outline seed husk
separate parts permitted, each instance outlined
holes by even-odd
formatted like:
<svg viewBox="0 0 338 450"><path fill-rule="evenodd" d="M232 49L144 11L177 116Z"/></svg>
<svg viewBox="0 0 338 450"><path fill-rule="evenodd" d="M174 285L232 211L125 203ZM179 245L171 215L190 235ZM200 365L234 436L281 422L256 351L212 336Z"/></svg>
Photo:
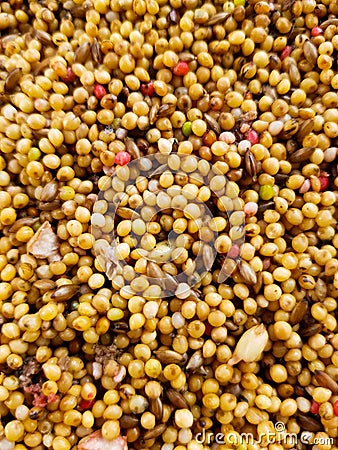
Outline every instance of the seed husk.
<svg viewBox="0 0 338 450"><path fill-rule="evenodd" d="M89 42L85 42L78 47L75 52L74 59L75 63L79 63L81 64L85 63L88 59L90 54L91 48L91 43Z"/></svg>
<svg viewBox="0 0 338 450"><path fill-rule="evenodd" d="M319 385L320 386L331 390L334 395L338 395L338 384L334 379L333 381L332 377L325 372L320 370L316 370L314 374L314 376L316 380Z"/></svg>
<svg viewBox="0 0 338 450"><path fill-rule="evenodd" d="M58 183L54 180L45 185L42 191L40 196L40 200L43 202L49 202L54 201L57 196L59 187Z"/></svg>
<svg viewBox="0 0 338 450"><path fill-rule="evenodd" d="M202 355L202 351L201 350L197 350L190 358L186 367L187 370L191 370L193 371L197 369L203 365L204 361L204 359Z"/></svg>
<svg viewBox="0 0 338 450"><path fill-rule="evenodd" d="M183 395L177 391L173 389L169 389L165 391L166 395L172 404L177 408L182 409L187 408L189 407L187 402Z"/></svg>
<svg viewBox="0 0 338 450"><path fill-rule="evenodd" d="M327 28L328 26L333 25L338 26L338 19L329 19L325 21L320 24L320 26L323 30Z"/></svg>
<svg viewBox="0 0 338 450"><path fill-rule="evenodd" d="M29 226L29 227L33 225L40 220L39 219L38 217L25 217L21 219L18 219L9 229L9 231L12 233L18 232L17 231L24 226Z"/></svg>
<svg viewBox="0 0 338 450"><path fill-rule="evenodd" d="M73 297L79 290L79 286L77 285L72 284L69 284L61 286L51 295L52 300L53 299L62 302L62 301L66 301Z"/></svg>
<svg viewBox="0 0 338 450"><path fill-rule="evenodd" d="M215 133L219 135L221 132L221 128L219 124L213 117L208 114L206 114L205 112L204 117L210 129L211 130L215 132Z"/></svg>
<svg viewBox="0 0 338 450"><path fill-rule="evenodd" d="M154 104L151 108L149 114L149 121L150 125L153 125L156 121L158 117L159 106L158 104Z"/></svg>
<svg viewBox="0 0 338 450"><path fill-rule="evenodd" d="M263 352L266 345L269 339L269 336L264 325L260 324L253 327L246 331L240 338L233 353L232 358L228 362L229 365L234 365L241 361L248 362L252 362L256 361L260 357Z"/></svg>
<svg viewBox="0 0 338 450"><path fill-rule="evenodd" d="M52 228L50 223L47 221L45 221L34 235L27 244L27 252L33 254L36 258L40 259L44 259L48 258L49 262L61 260L61 256L59 253L59 244L58 239Z"/></svg>

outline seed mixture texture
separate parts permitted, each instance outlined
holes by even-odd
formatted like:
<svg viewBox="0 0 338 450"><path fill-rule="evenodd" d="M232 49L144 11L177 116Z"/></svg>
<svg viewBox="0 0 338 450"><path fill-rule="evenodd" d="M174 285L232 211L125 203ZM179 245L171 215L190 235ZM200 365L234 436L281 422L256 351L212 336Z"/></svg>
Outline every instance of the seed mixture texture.
<svg viewBox="0 0 338 450"><path fill-rule="evenodd" d="M338 338L337 315L338 281L338 177L337 173L338 135L338 0L103 0L9 0L0 2L0 450L327 450L338 450ZM214 439L218 432L224 437L221 444Z"/></svg>

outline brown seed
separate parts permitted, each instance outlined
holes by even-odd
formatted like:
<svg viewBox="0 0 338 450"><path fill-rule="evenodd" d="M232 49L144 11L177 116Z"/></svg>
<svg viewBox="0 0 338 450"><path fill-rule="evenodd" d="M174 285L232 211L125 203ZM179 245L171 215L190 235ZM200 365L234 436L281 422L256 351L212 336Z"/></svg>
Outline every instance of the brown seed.
<svg viewBox="0 0 338 450"><path fill-rule="evenodd" d="M314 120L312 119L308 119L301 123L301 124L299 127L299 129L297 135L297 139L300 141L302 141L307 135L311 133L314 127Z"/></svg>
<svg viewBox="0 0 338 450"><path fill-rule="evenodd" d="M43 280L38 280L33 283L33 286L42 291L46 291L54 289L56 285L55 281L48 279L41 279Z"/></svg>
<svg viewBox="0 0 338 450"><path fill-rule="evenodd" d="M256 273L253 269L248 263L243 260L242 259L239 265L239 271L245 282L251 285L255 285L257 282L257 277Z"/></svg>
<svg viewBox="0 0 338 450"><path fill-rule="evenodd" d="M77 63L83 64L83 63L87 62L88 59L90 54L91 48L91 44L90 42L86 42L82 44L76 49L74 57L74 62Z"/></svg>
<svg viewBox="0 0 338 450"><path fill-rule="evenodd" d="M167 349L163 350L159 350L155 351L155 353L160 362L166 364L178 364L183 363L187 360L186 359L183 355L172 350Z"/></svg>
<svg viewBox="0 0 338 450"><path fill-rule="evenodd" d="M313 66L317 61L318 55L318 51L315 45L309 40L307 40L304 44L303 49L306 60Z"/></svg>
<svg viewBox="0 0 338 450"><path fill-rule="evenodd" d="M45 185L41 193L40 198L41 201L46 202L54 201L58 193L58 183L54 180Z"/></svg>
<svg viewBox="0 0 338 450"><path fill-rule="evenodd" d="M86 12L85 8L79 5L75 5L73 4L70 9L70 11L73 17L76 18L85 18L86 14Z"/></svg>
<svg viewBox="0 0 338 450"><path fill-rule="evenodd" d="M8 74L5 80L5 92L11 92L19 83L19 81L21 77L21 70L20 68L16 68L11 71Z"/></svg>
<svg viewBox="0 0 338 450"><path fill-rule="evenodd" d="M37 204L37 208L42 211L52 211L58 208L60 204L60 202L56 200L55 201L49 202L38 202Z"/></svg>
<svg viewBox="0 0 338 450"><path fill-rule="evenodd" d="M189 407L187 402L183 395L177 391L173 389L167 389L169 390L165 390L165 392L168 398L174 407L181 409L187 408Z"/></svg>
<svg viewBox="0 0 338 450"><path fill-rule="evenodd" d="M140 150L136 143L132 139L128 138L127 137L124 141L126 146L126 151L131 155L133 159L139 159L141 156Z"/></svg>
<svg viewBox="0 0 338 450"><path fill-rule="evenodd" d="M50 34L44 31L40 30L34 29L34 32L37 39L43 44L47 46L49 46L54 45Z"/></svg>
<svg viewBox="0 0 338 450"><path fill-rule="evenodd" d="M112 110L116 105L117 101L117 97L113 94L107 94L101 99L100 104L102 108Z"/></svg>
<svg viewBox="0 0 338 450"><path fill-rule="evenodd" d="M253 178L254 181L256 181L257 177L257 161L253 153L249 150L247 150L245 154L245 164L246 170L249 176Z"/></svg>
<svg viewBox="0 0 338 450"><path fill-rule="evenodd" d="M306 314L308 309L308 305L307 301L303 300L302 300L297 303L296 304L292 311L290 315L290 323L293 325L301 322Z"/></svg>
<svg viewBox="0 0 338 450"><path fill-rule="evenodd" d="M311 156L315 149L314 147L305 147L301 149L296 151L290 155L289 160L289 162L294 163L304 162L304 161L308 160L310 156Z"/></svg>
<svg viewBox="0 0 338 450"><path fill-rule="evenodd" d="M284 123L284 126L280 136L283 139L287 139L291 138L292 135L296 134L299 128L299 124L297 120L295 119L290 119Z"/></svg>
<svg viewBox="0 0 338 450"><path fill-rule="evenodd" d="M318 333L320 333L322 329L322 325L318 323L315 323L303 328L302 331L302 336L305 337L309 337L313 336Z"/></svg>
<svg viewBox="0 0 338 450"><path fill-rule="evenodd" d="M325 372L319 370L315 370L314 376L316 380L319 385L320 386L331 390L334 395L338 395L338 384L334 379L333 381L332 377Z"/></svg>
<svg viewBox="0 0 338 450"><path fill-rule="evenodd" d="M289 70L289 74L291 83L295 86L297 86L300 84L301 80L301 76L297 66L295 64L291 64Z"/></svg>
<svg viewBox="0 0 338 450"><path fill-rule="evenodd" d="M127 207L118 207L116 211L116 214L124 219L131 219L131 218L135 219L140 217L139 213L132 209Z"/></svg>
<svg viewBox="0 0 338 450"><path fill-rule="evenodd" d="M162 401L158 398L154 399L150 399L149 404L150 411L155 415L156 420L160 421L161 419L162 421L163 413L163 406Z"/></svg>
<svg viewBox="0 0 338 450"><path fill-rule="evenodd" d="M157 116L158 118L165 117L169 116L175 112L176 106L172 104L166 103L162 105L161 105L157 113Z"/></svg>
<svg viewBox="0 0 338 450"><path fill-rule="evenodd" d="M159 436L166 430L167 426L166 424L160 424L156 426L155 427L155 428L146 432L143 437L144 440L153 439L158 437Z"/></svg>
<svg viewBox="0 0 338 450"><path fill-rule="evenodd" d="M72 284L68 284L66 285L60 286L51 296L51 298L55 300L60 302L68 300L74 296L78 291L80 286Z"/></svg>
<svg viewBox="0 0 338 450"><path fill-rule="evenodd" d="M327 295L327 286L325 282L321 279L319 278L316 283L315 290L315 294L316 294L319 301L324 301Z"/></svg>
<svg viewBox="0 0 338 450"><path fill-rule="evenodd" d="M124 414L120 419L120 424L122 428L127 429L132 428L138 426L139 422L138 418L136 416Z"/></svg>
<svg viewBox="0 0 338 450"><path fill-rule="evenodd" d="M204 114L204 117L210 129L216 133L216 134L220 134L221 133L221 129L219 124L213 117L208 114Z"/></svg>
<svg viewBox="0 0 338 450"><path fill-rule="evenodd" d="M102 55L100 45L97 39L98 38L95 38L91 48L91 51L94 62L98 63L99 65L102 61Z"/></svg>
<svg viewBox="0 0 338 450"><path fill-rule="evenodd" d="M222 12L220 13L214 15L214 16L204 23L204 26L210 26L219 24L225 21L230 17L230 13Z"/></svg>
<svg viewBox="0 0 338 450"><path fill-rule="evenodd" d="M298 422L301 428L302 428L308 431L316 432L322 430L322 425L316 420L311 417L302 414L298 414Z"/></svg>
<svg viewBox="0 0 338 450"><path fill-rule="evenodd" d="M196 58L192 53L188 52L182 52L178 54L180 61L183 61L188 63L194 61Z"/></svg>
<svg viewBox="0 0 338 450"><path fill-rule="evenodd" d="M161 268L155 262L149 261L148 260L147 267L147 276L153 278L162 279L166 276L165 275Z"/></svg>

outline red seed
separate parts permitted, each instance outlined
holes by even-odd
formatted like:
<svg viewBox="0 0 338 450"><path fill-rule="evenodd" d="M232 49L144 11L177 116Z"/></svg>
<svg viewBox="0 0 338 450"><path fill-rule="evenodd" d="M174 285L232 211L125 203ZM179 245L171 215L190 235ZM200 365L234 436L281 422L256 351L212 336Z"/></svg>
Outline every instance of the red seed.
<svg viewBox="0 0 338 450"><path fill-rule="evenodd" d="M237 244L233 244L227 255L227 257L234 259L235 259L239 256L240 252L239 246Z"/></svg>
<svg viewBox="0 0 338 450"><path fill-rule="evenodd" d="M47 402L49 403L53 403L57 401L58 400L58 396L56 394L52 393L51 393L49 394L48 394L47 398Z"/></svg>
<svg viewBox="0 0 338 450"><path fill-rule="evenodd" d="M155 92L154 84L152 81L146 84L142 84L140 89L142 94L145 96L150 96L150 97L154 96Z"/></svg>
<svg viewBox="0 0 338 450"><path fill-rule="evenodd" d="M323 32L322 28L321 28L317 26L318 27L314 27L311 31L311 35L314 37L321 35Z"/></svg>
<svg viewBox="0 0 338 450"><path fill-rule="evenodd" d="M97 99L100 100L107 94L107 92L104 86L99 84L98 84L94 86L94 94Z"/></svg>
<svg viewBox="0 0 338 450"><path fill-rule="evenodd" d="M114 162L119 165L122 166L127 164L130 162L131 158L130 154L128 152L122 151L124 152L118 152L115 156Z"/></svg>
<svg viewBox="0 0 338 450"><path fill-rule="evenodd" d="M250 142L253 145L258 143L259 141L259 137L258 133L254 130L250 130L247 134L247 138Z"/></svg>
<svg viewBox="0 0 338 450"><path fill-rule="evenodd" d="M324 191L328 188L329 184L329 178L326 176L322 176L322 175L318 178L320 182L320 191Z"/></svg>
<svg viewBox="0 0 338 450"><path fill-rule="evenodd" d="M291 54L291 46L286 46L282 52L281 55L281 59L283 59L287 57Z"/></svg>
<svg viewBox="0 0 338 450"><path fill-rule="evenodd" d="M86 410L91 409L95 403L95 400L81 400L80 404L79 405L80 408Z"/></svg>
<svg viewBox="0 0 338 450"><path fill-rule="evenodd" d="M334 412L335 416L338 416L338 400L336 400L334 404Z"/></svg>
<svg viewBox="0 0 338 450"><path fill-rule="evenodd" d="M185 76L189 71L189 67L186 61L179 61L177 65L173 68L173 71L174 75L179 76Z"/></svg>
<svg viewBox="0 0 338 450"><path fill-rule="evenodd" d="M213 328L210 324L210 323L207 322L205 325L205 335L210 336L211 334L211 332Z"/></svg>
<svg viewBox="0 0 338 450"><path fill-rule="evenodd" d="M314 401L313 401L311 405L310 411L312 412L310 413L317 414L318 414L319 410L319 405L320 407L319 403L318 403Z"/></svg>
<svg viewBox="0 0 338 450"><path fill-rule="evenodd" d="M76 76L70 67L67 67L67 76L62 78L64 82L69 83L75 81L76 77Z"/></svg>

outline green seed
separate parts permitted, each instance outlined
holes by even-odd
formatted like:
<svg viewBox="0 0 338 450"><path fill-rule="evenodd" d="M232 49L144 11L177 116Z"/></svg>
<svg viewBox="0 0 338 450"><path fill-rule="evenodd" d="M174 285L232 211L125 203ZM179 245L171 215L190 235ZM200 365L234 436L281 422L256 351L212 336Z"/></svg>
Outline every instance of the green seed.
<svg viewBox="0 0 338 450"><path fill-rule="evenodd" d="M245 0L234 0L234 3L235 7L241 6L245 6L245 2L246 4Z"/></svg>
<svg viewBox="0 0 338 450"><path fill-rule="evenodd" d="M39 149L35 147L33 147L29 150L28 155L28 160L31 161L38 161L41 157L41 153Z"/></svg>
<svg viewBox="0 0 338 450"><path fill-rule="evenodd" d="M182 130L183 134L187 137L189 137L192 131L192 123L188 121L189 122L185 122L182 128Z"/></svg>
<svg viewBox="0 0 338 450"><path fill-rule="evenodd" d="M260 198L263 200L269 200L274 197L274 190L272 186L268 185L265 185L260 187L259 192Z"/></svg>

